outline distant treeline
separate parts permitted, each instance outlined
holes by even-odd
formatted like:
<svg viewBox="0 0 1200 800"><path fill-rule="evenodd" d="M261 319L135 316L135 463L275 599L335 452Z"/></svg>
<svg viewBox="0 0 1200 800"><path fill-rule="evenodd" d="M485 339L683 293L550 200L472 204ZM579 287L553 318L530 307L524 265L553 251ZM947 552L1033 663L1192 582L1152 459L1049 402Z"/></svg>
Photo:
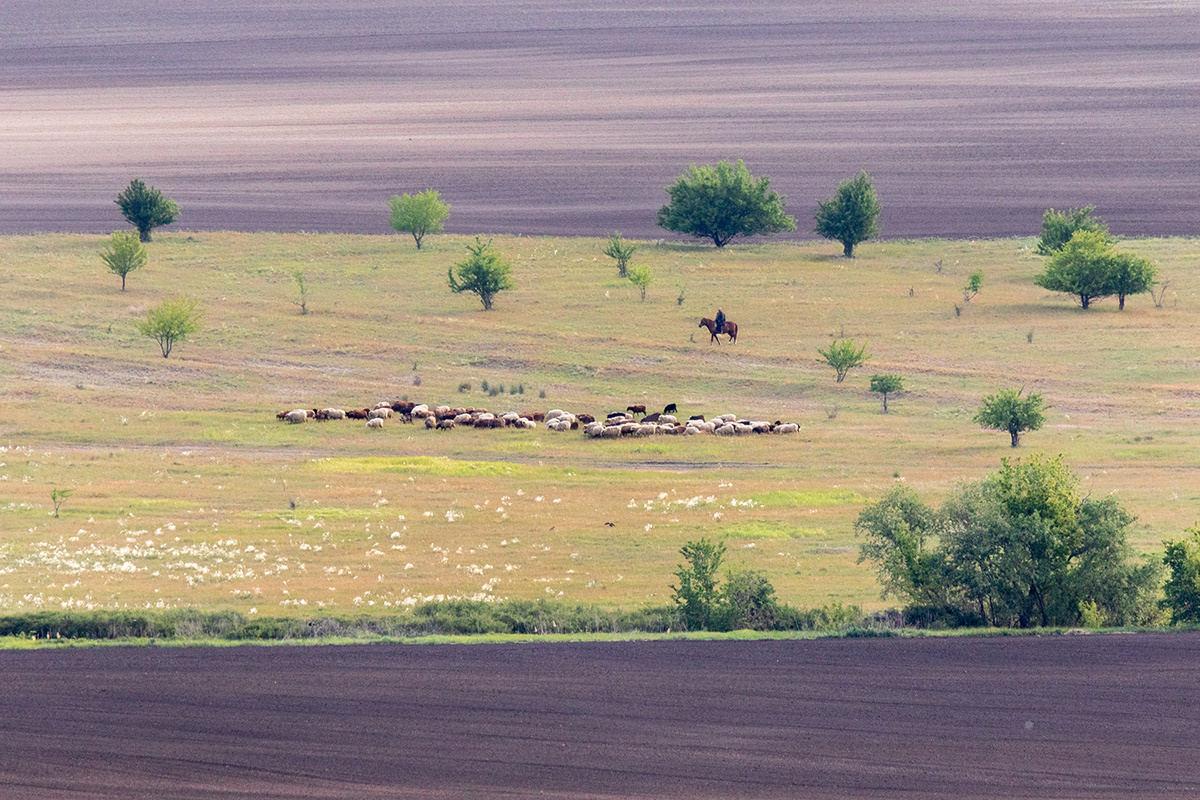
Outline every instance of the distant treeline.
<svg viewBox="0 0 1200 800"><path fill-rule="evenodd" d="M570 604L551 600L486 602L462 600L425 603L406 615L379 616L287 618L249 616L233 611L209 612L188 609L162 612L99 611L85 612L38 612L0 617L0 636L71 640L156 639L255 641L374 637L407 638L437 635L501 634L661 633L688 630L678 607L658 606L629 610ZM872 627L858 607L837 604L807 611L783 605L768 629L782 631L849 631Z"/></svg>

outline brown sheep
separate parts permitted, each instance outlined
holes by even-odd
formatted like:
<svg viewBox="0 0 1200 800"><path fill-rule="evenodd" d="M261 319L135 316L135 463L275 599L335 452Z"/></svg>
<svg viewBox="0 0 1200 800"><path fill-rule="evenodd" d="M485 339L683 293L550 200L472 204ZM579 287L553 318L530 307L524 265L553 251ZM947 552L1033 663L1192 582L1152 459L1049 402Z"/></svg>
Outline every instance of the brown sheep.
<svg viewBox="0 0 1200 800"><path fill-rule="evenodd" d="M412 402L404 401L397 401L391 404L392 410L398 413L409 414L417 404Z"/></svg>
<svg viewBox="0 0 1200 800"><path fill-rule="evenodd" d="M453 418L446 418L438 421L436 425L436 430L452 430L455 426L455 422Z"/></svg>
<svg viewBox="0 0 1200 800"><path fill-rule="evenodd" d="M363 409L361 410L350 410L346 412L346 418L353 419L364 420L369 418L370 413L370 409Z"/></svg>
<svg viewBox="0 0 1200 800"><path fill-rule="evenodd" d="M646 414L646 406L643 404L638 404L636 405L631 405L627 407L626 411L632 414Z"/></svg>
<svg viewBox="0 0 1200 800"><path fill-rule="evenodd" d="M579 422L585 424L589 424L595 421L595 416L588 414L579 414L577 418Z"/></svg>

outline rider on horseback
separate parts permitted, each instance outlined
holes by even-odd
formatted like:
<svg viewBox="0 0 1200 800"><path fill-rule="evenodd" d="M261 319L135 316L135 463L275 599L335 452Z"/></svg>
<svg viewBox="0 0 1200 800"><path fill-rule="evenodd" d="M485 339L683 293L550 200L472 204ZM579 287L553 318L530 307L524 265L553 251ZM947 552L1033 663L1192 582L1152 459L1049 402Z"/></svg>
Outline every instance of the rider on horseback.
<svg viewBox="0 0 1200 800"><path fill-rule="evenodd" d="M720 334L724 333L725 321L726 320L725 315L722 309L718 307L714 323L715 321L715 333Z"/></svg>

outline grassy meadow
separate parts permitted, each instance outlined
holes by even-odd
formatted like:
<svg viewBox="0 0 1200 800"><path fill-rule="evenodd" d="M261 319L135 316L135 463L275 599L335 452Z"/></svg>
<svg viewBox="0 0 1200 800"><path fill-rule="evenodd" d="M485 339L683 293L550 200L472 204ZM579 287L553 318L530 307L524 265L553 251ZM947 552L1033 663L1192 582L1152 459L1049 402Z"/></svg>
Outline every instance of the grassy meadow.
<svg viewBox="0 0 1200 800"><path fill-rule="evenodd" d="M1143 239L1120 245L1154 261L1167 285L1161 309L1146 295L1131 297L1122 313L1110 299L1087 311L1032 284L1043 263L1030 239L885 241L865 244L847 261L836 243L735 244L721 250L699 244L642 242L635 259L655 275L644 304L594 239L495 237L517 283L486 313L474 296L448 292L446 270L465 253L463 236L429 236L420 252L406 236L159 232L146 269L129 274L127 292L98 258L103 237L75 235L8 236L0 245L0 612L75 609L199 608L274 615L395 611L433 597L556 599L617 606L667 602L680 545L701 536L726 538L731 562L766 572L784 601L805 607L839 603L886 608L869 567L857 564L853 521L864 504L902 480L932 503L1015 455L1061 452L1092 495L1116 493L1137 519L1133 545L1147 555L1200 518L1200 239ZM435 432L394 422L375 432L354 421L288 426L274 413L297 407L357 408L402 397L432 404L485 406L494 411L563 409L600 415L633 404L801 423L799 435L588 440L581 434L507 430ZM1023 385L1050 403L1046 426L1012 450L1006 433L982 430L971 422L982 394ZM133 328L148 307L175 293L199 300L205 328L166 358ZM815 352L841 333L867 345L871 360L839 385ZM741 329L737 345L711 345L696 323L721 305ZM867 386L871 373L899 373L907 385L885 414ZM960 291L975 270L985 274L982 292L967 304ZM293 272L299 268L309 284L308 313L301 315ZM55 518L51 491L71 490Z"/></svg>

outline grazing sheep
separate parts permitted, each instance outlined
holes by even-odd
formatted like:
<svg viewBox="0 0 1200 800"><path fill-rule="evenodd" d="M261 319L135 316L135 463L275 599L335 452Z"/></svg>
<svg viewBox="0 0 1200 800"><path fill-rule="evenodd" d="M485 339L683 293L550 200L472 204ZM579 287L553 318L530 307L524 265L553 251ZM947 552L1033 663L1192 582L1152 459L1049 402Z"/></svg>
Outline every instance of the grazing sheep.
<svg viewBox="0 0 1200 800"><path fill-rule="evenodd" d="M440 419L436 424L436 430L452 430L455 426L455 422L453 418Z"/></svg>
<svg viewBox="0 0 1200 800"><path fill-rule="evenodd" d="M641 424L637 425L635 435L642 437L655 435L658 430L657 426L652 423L650 424Z"/></svg>
<svg viewBox="0 0 1200 800"><path fill-rule="evenodd" d="M346 419L347 413L345 410L333 408L328 408L322 410L326 418L330 420L341 419Z"/></svg>
<svg viewBox="0 0 1200 800"><path fill-rule="evenodd" d="M732 423L727 423L716 429L713 432L718 435L727 436L732 436L735 432L735 427Z"/></svg>
<svg viewBox="0 0 1200 800"><path fill-rule="evenodd" d="M644 404L637 404L635 405L631 405L627 407L626 411L632 414L646 414L646 408Z"/></svg>
<svg viewBox="0 0 1200 800"><path fill-rule="evenodd" d="M475 423L472 415L464 411L464 412L457 415L454 419L455 424L460 425L471 426Z"/></svg>
<svg viewBox="0 0 1200 800"><path fill-rule="evenodd" d="M623 432L623 426L615 426L604 426L602 434L603 438L616 438L621 436Z"/></svg>
<svg viewBox="0 0 1200 800"><path fill-rule="evenodd" d="M677 417L671 415L663 414L659 419L659 423L664 423L674 425L678 423Z"/></svg>
<svg viewBox="0 0 1200 800"><path fill-rule="evenodd" d="M284 419L291 424L299 424L305 422L308 418L308 412L304 409L296 409L286 413Z"/></svg>
<svg viewBox="0 0 1200 800"><path fill-rule="evenodd" d="M378 402L372 409L381 409L386 408L391 409L391 403L385 402Z"/></svg>
<svg viewBox="0 0 1200 800"><path fill-rule="evenodd" d="M437 421L434 416L430 415L424 418L424 424L427 429L433 429L437 425Z"/></svg>
<svg viewBox="0 0 1200 800"><path fill-rule="evenodd" d="M384 419L391 418L394 413L390 406L384 406L382 407L374 409L367 413L369 418L379 418Z"/></svg>
<svg viewBox="0 0 1200 800"><path fill-rule="evenodd" d="M407 401L396 401L391 406L394 412L405 414L410 414L416 406L415 403Z"/></svg>
<svg viewBox="0 0 1200 800"><path fill-rule="evenodd" d="M777 425L773 429L773 433L784 434L797 433L800 427L795 423L786 423Z"/></svg>
<svg viewBox="0 0 1200 800"><path fill-rule="evenodd" d="M678 412L678 409L676 403L671 403L664 407L662 414L674 414Z"/></svg>
<svg viewBox="0 0 1200 800"><path fill-rule="evenodd" d="M658 412L654 412L643 417L642 421L643 423L656 422L661 418L662 414Z"/></svg>
<svg viewBox="0 0 1200 800"><path fill-rule="evenodd" d="M368 419L365 424L365 427L369 429L376 428L380 429L384 427L384 422L382 418L378 417L373 417L375 418Z"/></svg>
<svg viewBox="0 0 1200 800"><path fill-rule="evenodd" d="M363 409L361 410L351 410L346 412L346 417L350 419L355 419L364 420L369 418L370 414L370 409Z"/></svg>
<svg viewBox="0 0 1200 800"><path fill-rule="evenodd" d="M545 420L545 414L542 412L533 412L532 417L533 421L537 422L541 422Z"/></svg>
<svg viewBox="0 0 1200 800"><path fill-rule="evenodd" d="M427 404L421 404L413 407L409 412L412 417L417 418L427 418L430 414Z"/></svg>
<svg viewBox="0 0 1200 800"><path fill-rule="evenodd" d="M706 421L706 417L703 415L693 415L689 417L689 422L693 421L697 421L702 422Z"/></svg>

